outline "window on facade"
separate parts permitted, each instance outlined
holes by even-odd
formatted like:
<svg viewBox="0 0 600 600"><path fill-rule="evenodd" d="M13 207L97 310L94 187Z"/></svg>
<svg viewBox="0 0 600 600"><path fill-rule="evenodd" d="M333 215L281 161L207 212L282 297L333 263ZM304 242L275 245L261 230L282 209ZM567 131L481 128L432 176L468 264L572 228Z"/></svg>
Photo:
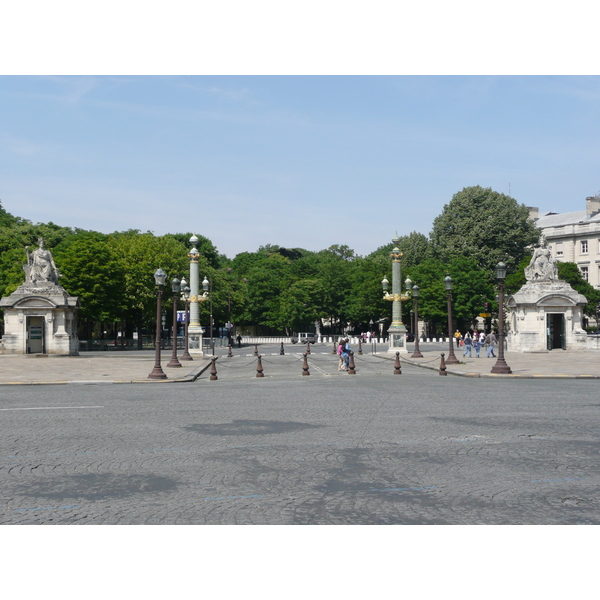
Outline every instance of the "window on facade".
<svg viewBox="0 0 600 600"><path fill-rule="evenodd" d="M587 254L588 252L588 241L586 240L582 240L581 243L581 253L583 254Z"/></svg>
<svg viewBox="0 0 600 600"><path fill-rule="evenodd" d="M562 256L563 254L563 246L562 242L560 242L556 244L556 255L558 256Z"/></svg>
<svg viewBox="0 0 600 600"><path fill-rule="evenodd" d="M588 281L588 267L586 266L582 266L584 267L580 267L582 278L586 281Z"/></svg>

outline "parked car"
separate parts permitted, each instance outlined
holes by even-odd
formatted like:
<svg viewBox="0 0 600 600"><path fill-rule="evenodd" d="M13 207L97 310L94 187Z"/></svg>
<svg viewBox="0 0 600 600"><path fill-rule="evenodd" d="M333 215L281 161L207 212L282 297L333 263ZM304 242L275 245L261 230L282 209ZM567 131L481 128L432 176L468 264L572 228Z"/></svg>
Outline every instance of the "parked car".
<svg viewBox="0 0 600 600"><path fill-rule="evenodd" d="M294 334L291 338L291 342L295 344L295 343L299 343L304 344L309 343L314 344L316 341L315 334L311 333L300 333Z"/></svg>

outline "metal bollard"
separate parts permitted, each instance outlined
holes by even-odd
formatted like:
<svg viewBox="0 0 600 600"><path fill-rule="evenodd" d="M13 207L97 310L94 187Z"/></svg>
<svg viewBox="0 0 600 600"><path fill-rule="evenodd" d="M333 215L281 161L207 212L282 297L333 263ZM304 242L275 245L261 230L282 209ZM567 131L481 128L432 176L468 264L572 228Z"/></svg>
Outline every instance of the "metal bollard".
<svg viewBox="0 0 600 600"><path fill-rule="evenodd" d="M337 354L337 345L335 341L334 340L333 345L332 354Z"/></svg>
<svg viewBox="0 0 600 600"><path fill-rule="evenodd" d="M307 354L311 354L310 343L307 342L307 346L306 350Z"/></svg>
<svg viewBox="0 0 600 600"><path fill-rule="evenodd" d="M285 355L284 347L284 343L282 342L281 341L280 355Z"/></svg>
<svg viewBox="0 0 600 600"><path fill-rule="evenodd" d="M302 376L308 376L310 375L308 363L307 358L307 353L304 353L304 359L302 368L303 368Z"/></svg>
<svg viewBox="0 0 600 600"><path fill-rule="evenodd" d="M233 356L232 351L232 346L233 345L229 344L228 349L228 355L226 356L231 357Z"/></svg>
<svg viewBox="0 0 600 600"><path fill-rule="evenodd" d="M358 346L358 354L361 355L363 354L362 349L362 345L361 340L359 337Z"/></svg>
<svg viewBox="0 0 600 600"><path fill-rule="evenodd" d="M441 353L441 361L439 371L439 375L442 376L447 376L446 370L446 366L444 358L445 354L443 353Z"/></svg>
<svg viewBox="0 0 600 600"><path fill-rule="evenodd" d="M256 377L264 377L262 364L261 359L261 355L258 355L257 370L256 368L257 372Z"/></svg>
<svg viewBox="0 0 600 600"><path fill-rule="evenodd" d="M254 356L258 356L258 351L257 344L255 344L254 349L255 347L254 352Z"/></svg>
<svg viewBox="0 0 600 600"><path fill-rule="evenodd" d="M353 351L350 351L349 356L348 374L356 374L354 359L354 355Z"/></svg>
<svg viewBox="0 0 600 600"><path fill-rule="evenodd" d="M211 359L212 363L210 373L210 379L208 380L213 381L218 380L217 374L216 363L218 357L214 357Z"/></svg>
<svg viewBox="0 0 600 600"><path fill-rule="evenodd" d="M399 358L399 352L396 352L396 358L394 366L394 374L402 374L401 370L401 366Z"/></svg>

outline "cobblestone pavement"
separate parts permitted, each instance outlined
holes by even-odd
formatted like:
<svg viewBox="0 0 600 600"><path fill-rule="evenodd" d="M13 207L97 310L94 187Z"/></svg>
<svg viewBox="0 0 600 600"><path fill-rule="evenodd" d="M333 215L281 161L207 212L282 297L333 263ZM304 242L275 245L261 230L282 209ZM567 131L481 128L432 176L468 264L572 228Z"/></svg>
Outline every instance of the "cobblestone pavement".
<svg viewBox="0 0 600 600"><path fill-rule="evenodd" d="M42 383L58 384L96 382L161 384L191 382L207 372L211 356L197 357L191 362L181 361L182 368L167 368L171 352L165 349L162 354L162 368L169 379L160 381L147 379L154 366L154 351L109 351L83 352L78 356L0 355L0 385L22 385ZM561 350L537 354L506 353L506 360L512 370L513 375L493 375L491 371L495 358L473 358L463 357L461 349L455 352L460 364L447 367L447 374L465 377L488 378L600 378L600 352L565 352ZM285 355L280 357L280 345L270 344L256 347L261 354L265 378L301 374L304 347L289 344L284 347ZM233 377L247 370L255 374L256 362L253 344L233 348L233 357L227 357L227 348L216 347L217 369L223 377ZM366 344L362 348L363 356L359 355L357 346L355 359L359 375L393 370L393 354L387 353L387 346ZM402 357L402 364L413 364L438 373L442 351L448 357L448 344L434 342L421 344L423 358L412 359L413 344L408 344L409 354ZM330 375L337 375L337 364L330 345L317 344L311 347L309 362L315 373L324 368Z"/></svg>
<svg viewBox="0 0 600 600"><path fill-rule="evenodd" d="M218 381L210 381L206 370L194 382L180 385L109 385L101 383L72 385L4 386L0 387L0 524L600 524L599 413L597 382L584 380L494 380L438 376L436 372L403 364L403 375L393 375L393 364L372 356L357 357L357 376L337 372L337 357L312 351L310 377L301 377L301 355L264 356L265 378L255 378L255 357L219 358Z"/></svg>

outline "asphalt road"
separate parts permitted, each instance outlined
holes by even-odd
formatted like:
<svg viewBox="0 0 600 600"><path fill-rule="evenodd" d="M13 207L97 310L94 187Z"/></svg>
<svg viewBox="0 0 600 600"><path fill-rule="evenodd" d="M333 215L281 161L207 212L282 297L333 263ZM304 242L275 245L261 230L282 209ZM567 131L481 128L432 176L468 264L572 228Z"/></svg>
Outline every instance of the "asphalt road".
<svg viewBox="0 0 600 600"><path fill-rule="evenodd" d="M218 381L210 381L207 372L194 383L171 386L88 384L61 386L6 386L0 390L0 524L566 524L600 524L598 476L600 402L594 381L490 380L440 377L434 372L405 365L401 376L391 374L391 362L368 356L361 362L360 377L336 372L334 356L312 355L311 377L301 377L301 357L290 355L265 359L265 374L278 371L279 377L256 378L254 358L241 356L229 360Z"/></svg>

